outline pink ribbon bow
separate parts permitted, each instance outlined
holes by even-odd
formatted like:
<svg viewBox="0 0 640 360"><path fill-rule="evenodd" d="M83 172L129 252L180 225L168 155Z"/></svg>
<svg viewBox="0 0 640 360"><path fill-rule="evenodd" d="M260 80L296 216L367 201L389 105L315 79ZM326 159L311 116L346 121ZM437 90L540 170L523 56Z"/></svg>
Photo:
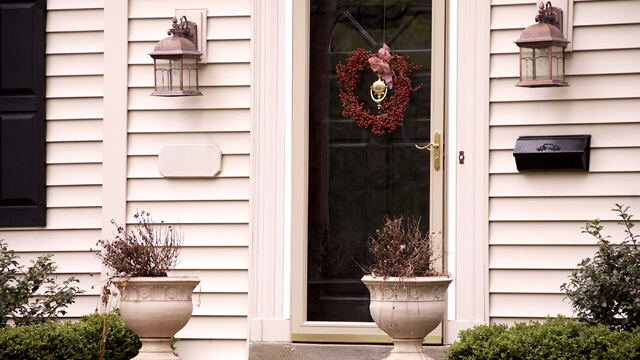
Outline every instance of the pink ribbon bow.
<svg viewBox="0 0 640 360"><path fill-rule="evenodd" d="M372 56L368 59L370 66L374 73L381 74L381 77L389 88L390 90L393 86L393 83L391 70L388 61L392 60L392 57L389 51L389 47L384 43L382 48L378 50L378 54Z"/></svg>

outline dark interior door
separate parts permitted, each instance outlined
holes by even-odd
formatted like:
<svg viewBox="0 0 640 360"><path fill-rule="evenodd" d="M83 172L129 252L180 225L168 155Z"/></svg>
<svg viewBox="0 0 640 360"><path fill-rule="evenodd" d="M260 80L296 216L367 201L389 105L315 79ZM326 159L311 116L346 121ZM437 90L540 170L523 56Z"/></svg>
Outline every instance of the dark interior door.
<svg viewBox="0 0 640 360"><path fill-rule="evenodd" d="M420 217L425 231L429 221L429 153L415 148L414 144L428 144L430 135L431 17L431 0L311 0L309 119L309 160L307 321L344 321L353 322L372 321L368 309L369 292L360 282L363 272L358 265L367 263L366 240L381 225L385 214ZM422 67L411 76L414 86L422 83L422 88L414 93L407 110L403 125L390 134L380 136L359 127L353 120L342 117L342 104L338 96L339 88L336 67L339 61L344 64L353 51L360 48L376 53L385 43L395 53ZM377 78L370 69L364 69L358 97L373 112L377 112L375 103L369 98L369 87Z"/></svg>
<svg viewBox="0 0 640 360"><path fill-rule="evenodd" d="M45 22L46 4L45 0L29 1L13 0L15 1L0 0L0 226L28 226L45 225Z"/></svg>

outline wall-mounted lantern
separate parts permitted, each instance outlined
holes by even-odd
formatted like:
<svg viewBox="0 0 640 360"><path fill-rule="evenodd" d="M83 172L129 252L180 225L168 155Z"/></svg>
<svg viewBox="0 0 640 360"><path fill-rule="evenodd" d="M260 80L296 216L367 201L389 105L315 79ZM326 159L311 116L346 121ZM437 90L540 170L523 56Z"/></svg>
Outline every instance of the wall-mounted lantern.
<svg viewBox="0 0 640 360"><path fill-rule="evenodd" d="M154 60L155 88L151 95L154 96L201 96L198 86L198 60L202 55L197 48L197 27L195 23L187 20L186 16L182 16L179 23L176 17L173 18L173 24L167 33L172 36L166 38L158 42L153 51L149 54Z"/></svg>
<svg viewBox="0 0 640 360"><path fill-rule="evenodd" d="M563 15L560 8L552 7L551 2L539 4L539 14L534 18L538 23L527 27L521 34L520 38L514 42L520 47L520 81L515 85L521 87L565 87L570 85L565 81L565 49L570 42L564 38L562 30Z"/></svg>

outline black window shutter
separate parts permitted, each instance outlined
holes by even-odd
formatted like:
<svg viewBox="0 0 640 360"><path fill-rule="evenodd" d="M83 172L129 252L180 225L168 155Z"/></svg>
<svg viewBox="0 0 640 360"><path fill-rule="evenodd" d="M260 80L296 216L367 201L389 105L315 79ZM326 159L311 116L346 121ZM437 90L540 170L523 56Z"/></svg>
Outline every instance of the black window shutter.
<svg viewBox="0 0 640 360"><path fill-rule="evenodd" d="M45 172L45 36L46 0L0 0L0 226L45 226L46 177Z"/></svg>

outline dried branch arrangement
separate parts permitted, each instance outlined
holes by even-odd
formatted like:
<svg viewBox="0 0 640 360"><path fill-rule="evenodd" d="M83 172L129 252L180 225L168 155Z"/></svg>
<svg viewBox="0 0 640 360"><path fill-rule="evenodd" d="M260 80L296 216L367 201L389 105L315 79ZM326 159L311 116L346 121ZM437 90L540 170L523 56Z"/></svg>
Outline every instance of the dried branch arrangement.
<svg viewBox="0 0 640 360"><path fill-rule="evenodd" d="M175 268L183 241L182 233L172 226L154 222L149 212L142 211L133 215L137 222L129 233L126 228L111 220L116 227L115 239L111 240L100 239L97 243L102 249L98 256L106 267L114 272L109 275L114 276L140 277L145 276L158 277L167 275L167 271Z"/></svg>
<svg viewBox="0 0 640 360"><path fill-rule="evenodd" d="M420 221L413 218L406 220L402 217L389 218L388 216L384 218L385 224L373 234L369 236L368 247L373 259L369 266L365 266L364 270L374 276L386 278L391 277L416 277L439 276L443 273L435 268L435 262L438 258L435 254L432 233L425 233L420 230Z"/></svg>

